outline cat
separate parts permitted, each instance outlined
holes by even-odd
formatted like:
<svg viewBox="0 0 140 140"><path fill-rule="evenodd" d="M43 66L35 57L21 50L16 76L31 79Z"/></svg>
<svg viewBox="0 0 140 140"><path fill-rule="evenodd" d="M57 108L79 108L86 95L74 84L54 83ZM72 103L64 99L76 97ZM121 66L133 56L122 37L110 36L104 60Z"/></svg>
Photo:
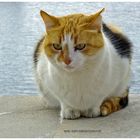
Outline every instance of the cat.
<svg viewBox="0 0 140 140"><path fill-rule="evenodd" d="M60 115L62 119L76 119L82 116L91 118L101 116L106 116L123 108L128 105L128 99L129 87L132 49L132 45L128 38L123 34L121 30L114 26L108 25L103 22L101 14L104 10L104 8L91 15L75 14L59 17L52 16L41 10L40 14L44 22L46 30L46 33L37 44L34 54L34 63L37 82L43 97L42 97L46 102L48 108L61 108Z"/></svg>

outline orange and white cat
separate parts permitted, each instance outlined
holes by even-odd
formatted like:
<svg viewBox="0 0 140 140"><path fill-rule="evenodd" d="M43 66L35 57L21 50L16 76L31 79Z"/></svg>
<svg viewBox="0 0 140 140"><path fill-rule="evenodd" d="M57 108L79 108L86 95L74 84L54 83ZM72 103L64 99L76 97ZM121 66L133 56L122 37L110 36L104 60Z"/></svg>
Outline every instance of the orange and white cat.
<svg viewBox="0 0 140 140"><path fill-rule="evenodd" d="M112 26L109 26L102 22L101 13L105 10L103 9L91 15L75 14L61 17L57 17L50 15L43 11L40 12L42 18L45 24L46 29L46 33L43 37L39 42L34 53L34 57L36 76L43 98L46 102L48 108L54 108L61 107L61 118L70 119L75 119L81 117L79 116L90 117L105 116L109 114L127 106L128 102L128 91L130 76L131 47L131 43L129 41L122 33L122 32Z"/></svg>

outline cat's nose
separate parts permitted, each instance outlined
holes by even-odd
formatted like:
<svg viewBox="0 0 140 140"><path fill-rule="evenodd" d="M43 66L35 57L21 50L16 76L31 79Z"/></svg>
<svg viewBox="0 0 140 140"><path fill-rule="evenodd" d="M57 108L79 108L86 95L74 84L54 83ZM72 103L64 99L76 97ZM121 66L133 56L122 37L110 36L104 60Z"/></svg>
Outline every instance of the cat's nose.
<svg viewBox="0 0 140 140"><path fill-rule="evenodd" d="M69 65L72 61L69 55L69 53L68 44L64 44L64 46L62 52L63 56L63 60L66 65Z"/></svg>
<svg viewBox="0 0 140 140"><path fill-rule="evenodd" d="M73 61L69 58L68 58L64 60L64 62L67 66L68 65Z"/></svg>

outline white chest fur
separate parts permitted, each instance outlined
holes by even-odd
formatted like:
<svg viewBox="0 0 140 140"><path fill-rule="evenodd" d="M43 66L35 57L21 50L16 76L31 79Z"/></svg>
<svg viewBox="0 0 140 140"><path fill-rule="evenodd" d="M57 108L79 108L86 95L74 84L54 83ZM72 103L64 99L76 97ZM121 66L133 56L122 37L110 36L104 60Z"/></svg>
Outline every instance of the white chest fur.
<svg viewBox="0 0 140 140"><path fill-rule="evenodd" d="M122 59L116 52L115 50L109 41L105 38L105 43L106 45L104 47L93 60L90 60L90 61L83 70L69 73L63 70L58 69L52 65L44 54L41 54L38 62L37 69L37 78L39 79L41 87L42 87L43 94L47 94L48 92L58 100L59 100L60 104L64 103L76 109L84 110L97 105L101 104L104 99L110 96L121 96L123 92L124 92L128 85L129 79L129 60L125 58Z"/></svg>

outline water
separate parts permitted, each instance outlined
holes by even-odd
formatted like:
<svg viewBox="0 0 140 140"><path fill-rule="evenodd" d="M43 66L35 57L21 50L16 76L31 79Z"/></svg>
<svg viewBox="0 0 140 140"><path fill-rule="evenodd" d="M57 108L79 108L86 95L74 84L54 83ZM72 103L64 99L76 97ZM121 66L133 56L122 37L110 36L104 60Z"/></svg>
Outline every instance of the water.
<svg viewBox="0 0 140 140"><path fill-rule="evenodd" d="M127 34L133 43L134 47L134 53L133 57L132 68L131 93L139 93L140 87L140 58L139 40L140 26L140 3L0 3L0 95L35 95L39 93L37 89L33 71L32 57L35 46L37 42L40 37L45 31L44 26L39 14L40 9L46 10L49 13L59 16L68 14L73 13L84 13L88 14L93 13L97 10L103 7L106 7L106 12L103 16L105 22L112 22L122 27L122 28Z"/></svg>

